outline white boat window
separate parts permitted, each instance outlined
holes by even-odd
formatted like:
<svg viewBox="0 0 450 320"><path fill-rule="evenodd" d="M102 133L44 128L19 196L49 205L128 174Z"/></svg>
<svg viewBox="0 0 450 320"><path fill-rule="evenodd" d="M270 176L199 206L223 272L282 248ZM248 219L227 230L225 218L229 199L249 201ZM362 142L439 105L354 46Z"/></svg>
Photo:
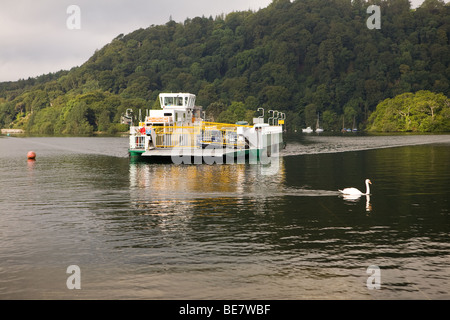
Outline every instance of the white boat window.
<svg viewBox="0 0 450 320"><path fill-rule="evenodd" d="M164 105L165 105L169 106L174 104L173 97L165 97L164 100Z"/></svg>

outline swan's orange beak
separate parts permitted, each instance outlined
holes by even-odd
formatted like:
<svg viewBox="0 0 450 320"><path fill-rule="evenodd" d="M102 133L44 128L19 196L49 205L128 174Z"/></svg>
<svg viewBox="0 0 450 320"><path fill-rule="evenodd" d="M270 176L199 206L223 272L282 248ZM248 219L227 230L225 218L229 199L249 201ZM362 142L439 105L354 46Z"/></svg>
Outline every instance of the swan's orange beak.
<svg viewBox="0 0 450 320"><path fill-rule="evenodd" d="M369 180L368 183L371 184L373 183Z"/></svg>

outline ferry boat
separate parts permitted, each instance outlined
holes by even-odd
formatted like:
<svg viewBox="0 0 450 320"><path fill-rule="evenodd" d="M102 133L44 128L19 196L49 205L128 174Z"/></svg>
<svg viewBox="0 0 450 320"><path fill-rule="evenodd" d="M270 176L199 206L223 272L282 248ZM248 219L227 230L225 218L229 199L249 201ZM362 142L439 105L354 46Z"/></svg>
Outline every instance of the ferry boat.
<svg viewBox="0 0 450 320"><path fill-rule="evenodd" d="M259 160L278 154L280 147L284 146L282 133L286 114L276 111L270 110L274 115L268 119L268 123L264 123L264 109L259 108L263 114L253 120L252 126L243 120L234 124L230 124L205 121L202 107L195 105L196 95L189 93L161 93L159 97L161 110L147 110L144 122L139 122L138 126L130 125L129 156L144 158L171 159L176 163L180 161L188 162L194 158L194 164L211 161L218 162L225 158L228 162L237 158L248 157L252 160Z"/></svg>

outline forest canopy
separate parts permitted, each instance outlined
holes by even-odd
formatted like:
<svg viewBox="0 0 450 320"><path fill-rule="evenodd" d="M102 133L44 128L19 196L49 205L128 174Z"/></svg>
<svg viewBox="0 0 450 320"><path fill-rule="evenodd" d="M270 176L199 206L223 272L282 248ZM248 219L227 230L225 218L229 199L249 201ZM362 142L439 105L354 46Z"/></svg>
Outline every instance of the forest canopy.
<svg viewBox="0 0 450 320"><path fill-rule="evenodd" d="M396 132L435 132L450 131L450 100L442 94L438 94L427 91L420 91L414 94L412 93L406 93L399 95L392 99L389 98L380 103L373 114L369 117L369 131Z"/></svg>
<svg viewBox="0 0 450 320"><path fill-rule="evenodd" d="M306 126L314 126L318 113L325 130L339 130L343 123L349 124L355 121L359 127L386 128L386 119L381 127L378 121L386 99L402 99L407 92L414 103L426 98L419 92L424 91L448 97L450 93L450 5L440 0L425 0L419 8L412 10L408 0L295 0L274 0L269 6L257 11L234 12L216 17L194 17L179 23L171 20L164 25L154 25L125 35L121 34L95 53L80 67L15 82L0 83L0 128L22 128L31 133L52 134L90 134L96 131L114 132L123 130L120 120L126 109L131 108L135 111L158 107L157 97L160 92L189 92L197 95L197 103L203 107L209 120L233 121L251 119L258 107L286 112L286 129L294 131ZM366 22L370 15L366 10L370 4L379 5L381 10L381 29L368 29ZM448 113L437 112L428 128L432 130L448 130L447 125L435 126L440 116L447 117ZM398 130L423 130L407 121ZM368 121L373 111L375 115Z"/></svg>

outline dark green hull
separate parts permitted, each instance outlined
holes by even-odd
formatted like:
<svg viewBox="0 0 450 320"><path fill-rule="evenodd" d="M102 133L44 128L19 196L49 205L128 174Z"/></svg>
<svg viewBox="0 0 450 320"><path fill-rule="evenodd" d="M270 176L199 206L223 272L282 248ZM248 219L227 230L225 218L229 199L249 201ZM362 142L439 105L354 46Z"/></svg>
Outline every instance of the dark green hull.
<svg viewBox="0 0 450 320"><path fill-rule="evenodd" d="M243 160L243 159L252 161L253 160L259 161L262 159L273 156L269 147L269 150L263 149L249 149L237 150L227 153L223 153L223 163L232 163L236 160ZM167 153L163 154L146 155L148 154L143 155L146 150L135 150L129 149L129 156L135 159L160 160L170 160L172 156ZM202 156L197 154L191 156L191 163L197 163L198 161L194 161L194 159L198 159ZM280 148L284 148L284 143L280 144ZM189 155L183 155L188 157L189 159ZM231 162L230 159L234 159Z"/></svg>
<svg viewBox="0 0 450 320"><path fill-rule="evenodd" d="M129 149L129 155L133 157L134 156L140 156L146 151L144 150L133 150Z"/></svg>

